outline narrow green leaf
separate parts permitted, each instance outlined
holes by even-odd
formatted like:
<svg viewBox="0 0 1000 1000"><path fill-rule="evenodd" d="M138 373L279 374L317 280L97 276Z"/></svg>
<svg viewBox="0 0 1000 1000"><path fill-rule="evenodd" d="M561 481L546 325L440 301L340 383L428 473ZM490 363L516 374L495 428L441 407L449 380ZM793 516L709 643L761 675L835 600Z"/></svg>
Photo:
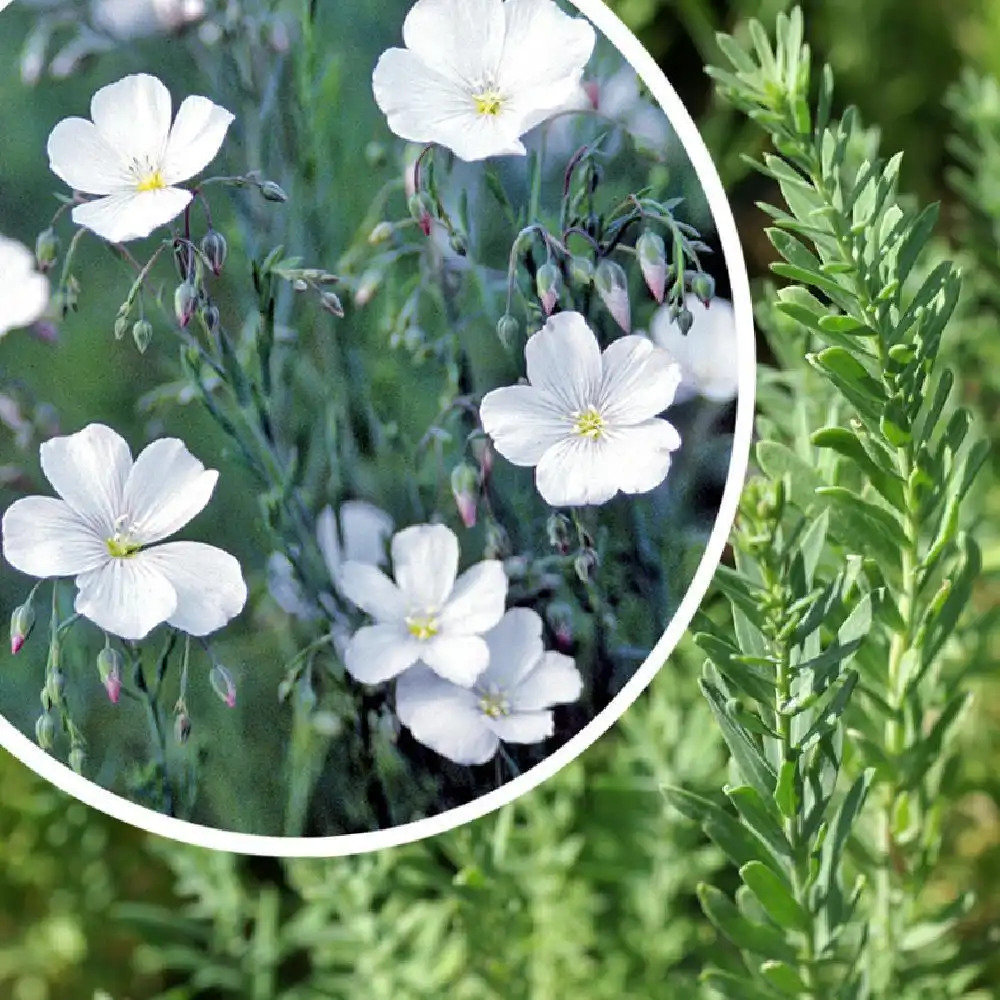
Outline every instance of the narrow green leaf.
<svg viewBox="0 0 1000 1000"><path fill-rule="evenodd" d="M793 896L787 883L780 878L770 869L757 862L751 862L740 868L740 876L768 915L780 927L787 930L805 931L809 928L810 922L806 912Z"/></svg>
<svg viewBox="0 0 1000 1000"><path fill-rule="evenodd" d="M780 816L773 801L763 799L755 788L748 786L741 786L724 789L726 795L734 805L747 826L764 841L776 856L790 858L793 854L792 849L779 823Z"/></svg>
<svg viewBox="0 0 1000 1000"><path fill-rule="evenodd" d="M905 483L896 473L882 469L871 457L856 433L848 428L831 426L823 428L812 435L811 441L817 447L830 449L851 460L878 491L895 509L902 511L906 509L905 492Z"/></svg>
<svg viewBox="0 0 1000 1000"><path fill-rule="evenodd" d="M778 780L775 792L775 803L782 816L787 819L795 818L799 806L798 779L798 770L797 763L793 760L784 760L781 765L778 775Z"/></svg>
<svg viewBox="0 0 1000 1000"><path fill-rule="evenodd" d="M772 986L780 992L789 997L796 998L808 992L807 988L798 972L788 963L775 960L771 960L763 963L760 968L761 975Z"/></svg>
<svg viewBox="0 0 1000 1000"><path fill-rule="evenodd" d="M769 988L756 984L745 976L738 976L716 970L710 970L702 974L701 979L708 987L716 991L727 1000L782 1000L782 995Z"/></svg>
<svg viewBox="0 0 1000 1000"><path fill-rule="evenodd" d="M869 790L874 772L867 768L853 783L840 806L823 843L815 886L821 898L826 898L834 886L834 880L838 871L845 846L855 821L863 806Z"/></svg>
<svg viewBox="0 0 1000 1000"><path fill-rule="evenodd" d="M795 961L795 951L777 930L768 925L747 920L723 892L710 885L703 883L696 888L703 911L717 930L735 946L743 951L763 957L774 957Z"/></svg>

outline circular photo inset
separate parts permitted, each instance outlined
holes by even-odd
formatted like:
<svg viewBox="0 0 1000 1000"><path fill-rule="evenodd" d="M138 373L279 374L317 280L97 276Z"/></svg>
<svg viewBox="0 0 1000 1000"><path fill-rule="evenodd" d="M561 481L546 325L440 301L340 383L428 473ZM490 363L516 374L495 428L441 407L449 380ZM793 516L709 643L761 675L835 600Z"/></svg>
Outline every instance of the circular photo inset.
<svg viewBox="0 0 1000 1000"><path fill-rule="evenodd" d="M481 815L541 781L605 731L664 663L709 584L731 524L748 454L755 360L748 290L733 219L702 142L663 75L614 15L597 0L385 0L351 3L196 0L21 0L4 13L0 42L0 339L1 604L10 616L10 654L0 671L0 742L41 774L86 802L149 830L207 846L267 854L338 854L412 840Z"/></svg>

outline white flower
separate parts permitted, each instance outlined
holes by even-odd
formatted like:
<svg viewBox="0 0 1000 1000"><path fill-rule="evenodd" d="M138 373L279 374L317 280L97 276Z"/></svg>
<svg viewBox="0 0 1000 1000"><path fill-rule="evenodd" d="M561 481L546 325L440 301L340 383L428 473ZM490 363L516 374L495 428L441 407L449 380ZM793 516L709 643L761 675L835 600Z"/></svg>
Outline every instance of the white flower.
<svg viewBox="0 0 1000 1000"><path fill-rule="evenodd" d="M348 671L362 683L375 684L394 678L419 660L444 678L466 686L471 685L487 666L490 652L481 634L496 624L503 614L508 582L499 560L484 560L458 576L459 546L456 535L444 525L415 525L402 530L392 538L391 553L395 582L370 564L349 560L340 567L340 590L376 621L355 633L346 649L345 664Z"/></svg>
<svg viewBox="0 0 1000 1000"><path fill-rule="evenodd" d="M687 335L682 334L678 324L670 319L668 307L663 307L655 313L650 326L651 339L660 347L668 351L681 367L682 382L678 394L679 401L698 395L715 402L727 402L736 398L738 390L738 363L737 334L734 311L730 303L723 299L713 298L708 308L694 295L690 293L685 297L685 305L695 319Z"/></svg>
<svg viewBox="0 0 1000 1000"><path fill-rule="evenodd" d="M472 161L500 155L526 155L521 136L575 100L583 70L595 46L595 31L585 20L568 16L551 0L417 0L403 24L404 49L390 49L380 58L373 75L374 95L393 132L408 141L445 145L463 160Z"/></svg>
<svg viewBox="0 0 1000 1000"><path fill-rule="evenodd" d="M386 544L394 529L391 516L374 505L361 501L347 501L340 506L340 530L332 507L323 508L317 519L317 541L332 583L336 586L343 561L354 561L382 567L387 561ZM322 612L318 606L307 599L300 584L295 578L291 562L282 553L272 553L267 564L268 589L284 612L306 620L316 619Z"/></svg>
<svg viewBox="0 0 1000 1000"><path fill-rule="evenodd" d="M235 116L202 96L186 97L171 125L172 105L169 91L157 78L139 73L97 90L91 101L92 122L79 118L67 118L56 125L47 142L51 170L77 192L102 196L73 208L72 219L112 243L145 237L183 212L192 199L192 192L176 186L202 171L215 157Z"/></svg>
<svg viewBox="0 0 1000 1000"><path fill-rule="evenodd" d="M441 678L420 664L402 674L396 685L396 708L400 720L418 741L457 763L471 765L485 763L494 756L501 742L537 743L553 735L553 706L578 700L583 682L571 656L544 650L541 618L531 609L513 608L484 636L490 651L489 666L470 689Z"/></svg>
<svg viewBox="0 0 1000 1000"><path fill-rule="evenodd" d="M120 41L167 32L176 31L203 18L207 10L205 0L92 0L91 15L94 25Z"/></svg>
<svg viewBox="0 0 1000 1000"><path fill-rule="evenodd" d="M0 338L11 330L30 325L40 317L48 304L49 288L47 279L35 270L35 258L33 253L17 241L0 236L0 278L3 282L4 291L0 301Z"/></svg>
<svg viewBox="0 0 1000 1000"><path fill-rule="evenodd" d="M238 561L216 547L194 542L155 544L182 528L207 505L219 473L205 469L180 440L165 438L153 442L133 461L128 445L116 432L100 424L92 424L75 434L51 439L40 446L41 468L61 499L37 496L17 500L2 516L3 555L19 571L42 578L75 576L78 590L74 609L108 632L129 640L140 640L163 621L191 635L202 636L219 629L242 610L248 594Z"/></svg>
<svg viewBox="0 0 1000 1000"><path fill-rule="evenodd" d="M620 492L632 494L650 491L665 480L673 452L681 445L678 433L668 421L656 418L672 403L681 372L669 354L638 335L617 339L602 354L595 335L580 314L566 311L550 318L543 329L528 338L525 350L529 385L520 384L491 391L482 399L480 421L501 455L517 466L536 466L536 485L543 499L552 506L602 504Z"/></svg>

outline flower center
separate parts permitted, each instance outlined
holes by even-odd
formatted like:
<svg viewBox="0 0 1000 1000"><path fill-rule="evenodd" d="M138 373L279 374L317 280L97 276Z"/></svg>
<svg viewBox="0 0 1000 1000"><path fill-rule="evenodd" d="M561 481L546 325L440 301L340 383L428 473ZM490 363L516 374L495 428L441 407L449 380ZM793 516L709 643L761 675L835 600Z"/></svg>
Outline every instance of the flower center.
<svg viewBox="0 0 1000 1000"><path fill-rule="evenodd" d="M592 406L574 415L573 432L580 436L596 440L604 435L606 427L606 421L597 409Z"/></svg>
<svg viewBox="0 0 1000 1000"><path fill-rule="evenodd" d="M111 557L123 559L132 557L140 551L143 547L141 543L135 540L129 520L128 515L123 515L115 521L113 535L105 540L107 551Z"/></svg>
<svg viewBox="0 0 1000 1000"><path fill-rule="evenodd" d="M498 90L492 87L488 87L472 96L478 116L495 117L501 113L504 103L504 99Z"/></svg>
<svg viewBox="0 0 1000 1000"><path fill-rule="evenodd" d="M167 186L160 170L154 170L138 177L137 191L144 192L164 189Z"/></svg>
<svg viewBox="0 0 1000 1000"><path fill-rule="evenodd" d="M411 635L421 641L425 641L437 635L439 631L439 624L437 618L433 614L409 615L405 620L406 624Z"/></svg>
<svg viewBox="0 0 1000 1000"><path fill-rule="evenodd" d="M489 718L495 719L511 715L511 706L503 691L493 688L488 691L480 691L479 710Z"/></svg>

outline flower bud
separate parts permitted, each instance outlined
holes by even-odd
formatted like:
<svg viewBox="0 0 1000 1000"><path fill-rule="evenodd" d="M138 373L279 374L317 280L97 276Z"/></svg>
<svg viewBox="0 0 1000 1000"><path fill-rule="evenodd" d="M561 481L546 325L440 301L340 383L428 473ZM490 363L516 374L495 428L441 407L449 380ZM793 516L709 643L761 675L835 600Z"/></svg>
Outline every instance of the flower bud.
<svg viewBox="0 0 1000 1000"><path fill-rule="evenodd" d="M35 614L33 604L29 601L17 607L11 615L10 630L11 652L15 656L21 649L28 638L34 626L35 620Z"/></svg>
<svg viewBox="0 0 1000 1000"><path fill-rule="evenodd" d="M505 314L497 323L497 335L502 345L509 350L513 349L517 342L520 331L520 327L518 322L514 317L509 314Z"/></svg>
<svg viewBox="0 0 1000 1000"><path fill-rule="evenodd" d="M493 462L493 448L491 443L488 438L482 437L476 437L472 441L470 446L474 456L479 465L479 471L482 482L488 479L492 470Z"/></svg>
<svg viewBox="0 0 1000 1000"><path fill-rule="evenodd" d="M480 485L479 476L476 469L467 463L463 462L453 468L451 475L451 488L461 520L466 528L471 528L475 526L477 518L477 507Z"/></svg>
<svg viewBox="0 0 1000 1000"><path fill-rule="evenodd" d="M337 318L341 318L345 315L343 305L339 296L332 292L327 291L320 294L320 306L327 312Z"/></svg>
<svg viewBox="0 0 1000 1000"><path fill-rule="evenodd" d="M434 205L429 196L423 192L416 192L409 198L408 207L411 215L418 223L425 236L430 236L434 217Z"/></svg>
<svg viewBox="0 0 1000 1000"><path fill-rule="evenodd" d="M49 711L45 711L37 718L35 726L35 731L36 741L43 750L49 751L54 747L55 731L55 724L52 715Z"/></svg>
<svg viewBox="0 0 1000 1000"><path fill-rule="evenodd" d="M570 277L573 283L584 288L588 287L592 284L595 274L595 268L593 262L588 258L580 256L574 256L570 259L569 268Z"/></svg>
<svg viewBox="0 0 1000 1000"><path fill-rule="evenodd" d="M595 577L599 562L597 554L595 550L591 548L583 548L577 556L574 562L574 569L581 582L586 583L593 581Z"/></svg>
<svg viewBox="0 0 1000 1000"><path fill-rule="evenodd" d="M694 318L692 313L686 307L682 307L678 312L675 320L682 335L686 336L692 327L694 322Z"/></svg>
<svg viewBox="0 0 1000 1000"><path fill-rule="evenodd" d="M355 304L361 309L370 302L380 287L382 275L376 271L370 270L362 275L354 295Z"/></svg>
<svg viewBox="0 0 1000 1000"><path fill-rule="evenodd" d="M118 340L122 340L129 327L127 314L119 313L115 321L113 330L115 339Z"/></svg>
<svg viewBox="0 0 1000 1000"><path fill-rule="evenodd" d="M50 271L58 258L60 250L60 241L54 230L50 227L40 233L36 240L35 254L38 270L44 273Z"/></svg>
<svg viewBox="0 0 1000 1000"><path fill-rule="evenodd" d="M264 199L271 202L280 203L287 202L288 196L279 185L272 181L265 181L260 184L260 192Z"/></svg>
<svg viewBox="0 0 1000 1000"><path fill-rule="evenodd" d="M546 527L549 544L558 552L564 555L569 552L572 544L571 523L568 517L560 513L555 513L548 519Z"/></svg>
<svg viewBox="0 0 1000 1000"><path fill-rule="evenodd" d="M468 244L464 235L456 231L451 233L449 240L449 245L452 251L457 255L463 257L467 256L468 252Z"/></svg>
<svg viewBox="0 0 1000 1000"><path fill-rule="evenodd" d="M486 530L486 539L484 549L484 558L489 559L502 558L509 554L510 548L509 538L504 528L497 522L492 520L487 523Z"/></svg>
<svg viewBox="0 0 1000 1000"><path fill-rule="evenodd" d="M666 250L664 241L660 235L650 230L646 230L641 235L635 245L643 276L650 291L657 302L662 303L664 298L666 285L667 269Z"/></svg>
<svg viewBox="0 0 1000 1000"><path fill-rule="evenodd" d="M560 273L555 264L548 262L539 268L536 275L536 288L543 311L547 317L551 315L558 301L561 282Z"/></svg>
<svg viewBox="0 0 1000 1000"><path fill-rule="evenodd" d="M365 161L370 166L374 168L379 168L385 166L387 159L387 154L386 147L381 143L374 141L370 141L366 146L364 152Z"/></svg>
<svg viewBox="0 0 1000 1000"><path fill-rule="evenodd" d="M213 335L219 329L221 322L221 315L217 306L212 302L208 302L202 308L200 312L200 318L208 334Z"/></svg>
<svg viewBox="0 0 1000 1000"><path fill-rule="evenodd" d="M153 328L151 323L145 319L141 319L136 321L132 328L132 336L136 346L140 353L145 353L151 342L153 335Z"/></svg>
<svg viewBox="0 0 1000 1000"><path fill-rule="evenodd" d="M186 744L189 738L192 726L190 718L186 710L182 709L175 717L174 724L174 737L176 742L180 745Z"/></svg>
<svg viewBox="0 0 1000 1000"><path fill-rule="evenodd" d="M71 747L68 761L71 768L77 774L82 775L86 763L87 757L85 750L81 744L76 744Z"/></svg>
<svg viewBox="0 0 1000 1000"><path fill-rule="evenodd" d="M197 308L199 297L198 290L192 282L184 281L175 289L174 302L175 317L182 328L186 328Z"/></svg>
<svg viewBox="0 0 1000 1000"><path fill-rule="evenodd" d="M372 230L368 238L369 245L379 245L389 240L392 236L395 230L394 225L387 221L380 221Z"/></svg>
<svg viewBox="0 0 1000 1000"><path fill-rule="evenodd" d="M51 666L47 672L44 690L46 696L51 705L57 705L61 704L65 690L66 683L65 674L57 662L54 666Z"/></svg>
<svg viewBox="0 0 1000 1000"><path fill-rule="evenodd" d="M110 646L105 646L98 655L97 664L100 679L112 704L118 704L122 683L122 658L118 651Z"/></svg>
<svg viewBox="0 0 1000 1000"><path fill-rule="evenodd" d="M209 229L201 242L201 251L214 275L220 275L226 260L228 251L227 241L223 235L214 229Z"/></svg>
<svg viewBox="0 0 1000 1000"><path fill-rule="evenodd" d="M715 282L711 275L703 272L697 272L691 280L691 291L707 309L715 293Z"/></svg>
<svg viewBox="0 0 1000 1000"><path fill-rule="evenodd" d="M547 609L546 616L549 625L553 632L556 647L561 652L566 653L571 651L574 642L573 611L568 603L560 601L551 603Z"/></svg>
<svg viewBox="0 0 1000 1000"><path fill-rule="evenodd" d="M236 689L235 682L230 672L223 665L216 663L212 667L209 677L210 684L218 697L230 708L236 707Z"/></svg>
<svg viewBox="0 0 1000 1000"><path fill-rule="evenodd" d="M603 259L597 267L595 275L595 286L602 301L618 325L628 334L631 330L631 313L626 274L619 264L609 259Z"/></svg>

